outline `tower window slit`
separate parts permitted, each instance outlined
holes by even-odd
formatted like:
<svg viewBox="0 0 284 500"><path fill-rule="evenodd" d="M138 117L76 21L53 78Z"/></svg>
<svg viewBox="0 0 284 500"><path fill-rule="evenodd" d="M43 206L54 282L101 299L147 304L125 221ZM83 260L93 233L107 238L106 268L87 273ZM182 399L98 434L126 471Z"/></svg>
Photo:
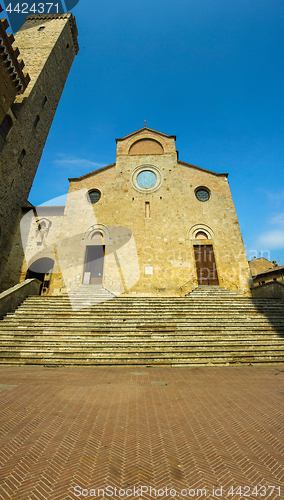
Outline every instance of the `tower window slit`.
<svg viewBox="0 0 284 500"><path fill-rule="evenodd" d="M150 202L145 202L145 218L150 218Z"/></svg>

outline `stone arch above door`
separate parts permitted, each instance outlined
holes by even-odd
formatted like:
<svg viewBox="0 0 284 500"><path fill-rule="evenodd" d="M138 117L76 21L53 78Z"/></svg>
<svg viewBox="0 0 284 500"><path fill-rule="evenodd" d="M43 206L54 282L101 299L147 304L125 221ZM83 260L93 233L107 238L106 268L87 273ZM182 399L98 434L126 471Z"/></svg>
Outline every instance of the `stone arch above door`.
<svg viewBox="0 0 284 500"><path fill-rule="evenodd" d="M111 239L110 234L108 227L102 224L94 224L88 228L84 234L84 238L83 238L86 244L91 245L89 244L104 244L109 243L110 239ZM99 233L101 236L101 243L99 240ZM97 239L97 243L96 242Z"/></svg>
<svg viewBox="0 0 284 500"><path fill-rule="evenodd" d="M205 237L201 237L200 240L204 241L204 242L208 240L210 241L214 240L214 233L213 229L209 226L204 224L195 224L189 229L188 234L188 239L196 242L199 239L198 236L199 233L204 233Z"/></svg>

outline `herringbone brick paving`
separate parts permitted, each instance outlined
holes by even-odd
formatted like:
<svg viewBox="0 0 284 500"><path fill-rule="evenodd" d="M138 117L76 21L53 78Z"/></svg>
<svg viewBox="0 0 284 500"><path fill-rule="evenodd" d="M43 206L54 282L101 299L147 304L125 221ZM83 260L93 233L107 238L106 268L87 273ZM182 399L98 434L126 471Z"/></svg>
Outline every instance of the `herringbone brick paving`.
<svg viewBox="0 0 284 500"><path fill-rule="evenodd" d="M4 500L68 500L78 498L135 498L139 499L164 498L205 498L214 499L268 498L284 499L284 485L281 492L284 475L284 432L283 425L284 403L284 365L274 366L198 367L87 367L69 368L19 367L7 366L0 369L1 412L0 417L0 498ZM119 489L127 490L128 496L119 495Z"/></svg>

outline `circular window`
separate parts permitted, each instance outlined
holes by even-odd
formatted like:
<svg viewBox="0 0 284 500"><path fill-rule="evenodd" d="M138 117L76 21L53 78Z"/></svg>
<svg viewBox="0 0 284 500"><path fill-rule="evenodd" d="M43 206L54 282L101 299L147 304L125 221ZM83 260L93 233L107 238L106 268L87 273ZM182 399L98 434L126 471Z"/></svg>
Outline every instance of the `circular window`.
<svg viewBox="0 0 284 500"><path fill-rule="evenodd" d="M149 170L145 170L138 174L137 178L137 182L141 188L149 188L153 187L156 182L157 178L157 177L155 173Z"/></svg>
<svg viewBox="0 0 284 500"><path fill-rule="evenodd" d="M204 202L208 201L210 197L210 191L205 188L198 188L195 192L196 197L199 201Z"/></svg>
<svg viewBox="0 0 284 500"><path fill-rule="evenodd" d="M159 189L162 184L163 180L162 172L158 167L151 165L142 165L135 168L132 173L131 178L131 182L134 189L142 193L146 193L146 194L154 192Z"/></svg>
<svg viewBox="0 0 284 500"><path fill-rule="evenodd" d="M87 198L88 202L93 204L97 203L100 199L101 198L101 194L99 190L92 190L87 193Z"/></svg>

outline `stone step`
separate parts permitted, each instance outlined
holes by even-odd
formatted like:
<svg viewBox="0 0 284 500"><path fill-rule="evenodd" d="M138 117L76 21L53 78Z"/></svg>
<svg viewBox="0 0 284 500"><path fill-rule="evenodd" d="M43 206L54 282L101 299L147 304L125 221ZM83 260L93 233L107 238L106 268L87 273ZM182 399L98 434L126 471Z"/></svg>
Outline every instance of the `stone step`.
<svg viewBox="0 0 284 500"><path fill-rule="evenodd" d="M85 357L72 357L68 358L63 356L53 357L55 356L48 356L48 353L41 353L39 357L25 356L7 356L0 359L0 364L41 364L45 365L49 364L54 366L67 365L77 365L81 366L85 365L130 364L137 365L137 364L154 366L159 364L166 365L197 365L201 366L209 364L211 365L226 364L246 364L283 363L284 356L270 355L271 356L237 355L228 356L228 354L218 355L214 353L210 356L200 354L181 358L167 355L165 357L145 356L134 356L126 358L104 357L99 358Z"/></svg>
<svg viewBox="0 0 284 500"><path fill-rule="evenodd" d="M135 305L135 310L159 310L162 306L166 310L178 309L193 310L196 308L204 308L204 302L199 300L197 304L192 302L188 304L182 303L176 303L144 304L123 304L112 301L107 303L95 304L92 306L99 310L113 310L115 308L119 310L129 310L129 306L134 307ZM206 304L206 309L220 309L225 307L230 309L233 308L248 308L257 310L262 309L277 309L284 310L284 302L279 304L275 303L267 303L257 304L249 302L245 303L237 302L229 302L227 303L224 302L220 303L214 302ZM24 302L22 306L24 309L28 308L33 309L34 307L42 309L53 308L59 308L61 309L66 308L72 309L71 303L67 302L44 302Z"/></svg>
<svg viewBox="0 0 284 500"><path fill-rule="evenodd" d="M241 340L246 341L247 339L261 342L266 340L272 342L279 339L283 343L284 332L280 335L273 331L261 332L252 332L248 331L244 333L238 331L224 332L220 331L214 332L186 331L170 332L148 332L148 334L136 332L122 332L120 335L119 332L97 332L89 330L80 332L68 330L65 334L59 332L52 329L48 330L35 330L30 333L25 330L18 330L16 332L12 330L3 333L3 342L5 339L16 340L24 340L28 338L32 341L35 338L43 340L51 338L59 342L61 338L71 339L71 337L89 340L101 341L104 339L115 339L115 341L126 340L130 339L131 343L135 339L141 342L151 340L184 342L185 341L204 341L205 339L211 342L218 340L224 341L229 340L236 342Z"/></svg>
<svg viewBox="0 0 284 500"><path fill-rule="evenodd" d="M12 313L7 314L7 318L21 315L22 317L30 315L38 319L40 317L49 313L57 316L55 317L65 316L70 317L89 316L98 317L105 316L107 317L116 315L118 318L127 315L130 317L147 317L152 318L154 314L164 318L179 317L192 317L192 315L204 317L219 317L221 316L228 317L228 315L232 317L241 315L244 316L266 316L269 314L278 315L283 318L283 312L278 309L272 310L254 310L242 308L236 310L232 308L231 310L218 309L214 310L210 309L206 311L201 309L185 310L156 310L134 311L130 312L126 310L104 310L95 308L91 308L88 310L75 311L66 308L58 309L45 308L37 310L35 307L32 310L23 308Z"/></svg>
<svg viewBox="0 0 284 500"><path fill-rule="evenodd" d="M150 323L145 323L133 322L126 320L123 322L107 321L108 327L104 320L98 321L74 321L74 320L62 322L49 320L40 322L32 321L9 321L1 325L1 333L7 330L22 328L23 330L54 329L61 331L66 329L97 332L102 331L107 331L110 329L117 332L130 331L150 332L149 331L161 332L172 331L184 331L188 332L193 331L222 331L226 332L231 331L248 331L272 330L277 329L277 332L283 331L284 327L283 322L260 322L250 326L250 322L244 322L238 323L234 321L220 322L222 321L198 322L183 322L161 323L157 324L157 317L155 326Z"/></svg>
<svg viewBox="0 0 284 500"><path fill-rule="evenodd" d="M149 309L153 310L157 310L162 307L167 310L174 309L180 309L191 310L204 307L203 301L199 301L195 303L193 301L187 304L185 303L161 303L155 304L151 303L137 304L129 304L119 303L112 301L105 302L107 303L94 304L90 307L95 307L99 309L112 310L115 308L123 310L129 310L129 307L144 311ZM214 301L206 303L206 308L210 309L221 308L244 308L244 307L258 310L261 309L274 309L279 308L280 310L284 310L284 301L278 304L274 302L267 303L243 302L220 301L218 302ZM24 302L23 308L28 308L39 307L42 309L59 307L60 308L66 307L72 309L72 305L70 302L56 301L51 302ZM81 305L77 302L76 306Z"/></svg>
<svg viewBox="0 0 284 500"><path fill-rule="evenodd" d="M72 358L73 357L87 358L94 355L97 359L108 358L113 358L114 359L123 357L128 358L136 358L141 355L146 356L149 358L153 357L160 358L173 358L177 353L179 357L184 358L194 357L198 354L204 357L212 357L216 356L220 357L224 357L228 355L227 351L220 349L213 349L209 351L200 349L182 350L177 349L174 351L165 351L157 349L141 349L137 351L127 349L119 348L112 351L107 350L83 349L72 349L72 351L67 351L64 349L53 348L55 349L48 349L45 347L38 349L25 348L11 351L1 349L1 355L6 357L21 356L26 355L31 357L36 356L42 356L51 355L54 357ZM230 356L255 356L268 357L275 356L284 360L284 352L278 352L277 349L273 350L268 350L264 352L261 350L252 350L248 351L241 349L230 352Z"/></svg>
<svg viewBox="0 0 284 500"><path fill-rule="evenodd" d="M187 297L179 296L142 296L144 297L139 296L131 295L133 296L126 295L112 296L112 300L116 301L133 302L142 302L144 301L149 302L178 301L182 300L188 302L195 300L204 299L204 297L209 300L220 300L226 299L245 301L245 300L258 301L272 301L278 299L269 298L265 298L248 296L236 295L228 293L216 294L210 294L203 292L205 293L193 294ZM47 301L58 300L62 299L63 300L76 299L98 297L102 297L102 294L91 294L87 293L85 294L81 294L71 295L67 294L55 295L47 295L43 296L33 295L28 298L28 300L43 300Z"/></svg>
<svg viewBox="0 0 284 500"><path fill-rule="evenodd" d="M228 314L233 315L242 313L246 314L250 313L255 314L267 314L271 313L284 315L284 308L270 307L271 308L235 307L225 307L221 306L215 307L209 307L204 311L204 306L200 307L186 308L181 307L165 308L129 308L120 308L116 307L112 308L104 308L97 306L92 306L86 309L74 310L70 307L41 307L37 308L34 306L32 307L23 307L19 308L13 313L9 313L9 316L16 314L36 314L38 310L42 314L48 312L56 314L68 313L70 315L80 315L80 313L84 315L100 315L104 314L109 315L117 314L119 315L128 314L132 316L151 315L155 314L168 316L181 314L186 315L197 314L202 315L212 315L219 314L223 315Z"/></svg>
<svg viewBox="0 0 284 500"><path fill-rule="evenodd" d="M235 320L220 321L218 318L207 321L186 321L158 322L156 317L156 323L154 326L150 321L142 323L125 318L125 321L107 320L107 327L105 319L84 321L84 319L75 321L75 318L63 321L54 321L48 318L39 322L26 319L19 321L14 319L7 321L1 325L1 333L8 329L19 327L25 329L29 328L33 329L42 328L55 328L61 331L63 328L80 329L96 331L103 330L110 328L120 331L132 329L143 331L147 331L151 330L155 331L180 330L209 330L220 330L225 331L234 329L237 330L258 330L263 329L267 330L277 328L283 330L284 326L282 321L255 321L252 326L250 320L244 321L233 321Z"/></svg>
<svg viewBox="0 0 284 500"><path fill-rule="evenodd" d="M97 332L93 330L68 332L67 334L63 334L54 330L35 330L31 333L26 330L20 331L11 330L4 332L1 336L2 341L8 340L19 341L24 341L25 339L41 341L45 341L45 339L52 339L57 342L62 340L68 339L68 341L79 339L86 341L96 340L101 342L105 339L115 339L115 342L120 341L129 341L145 342L157 340L170 342L195 342L207 340L208 342L219 341L225 342L230 340L236 342L240 341L247 342L251 341L256 342L262 342L267 340L269 342L278 341L283 342L283 335L276 334L274 331L270 332L247 332L243 334L239 331L223 332L224 331L210 332L209 335L207 331L197 333L185 331L172 332L164 331L166 332L142 333L129 331L121 333L111 331Z"/></svg>
<svg viewBox="0 0 284 500"><path fill-rule="evenodd" d="M25 351L34 352L42 352L43 350L55 352L55 351L62 352L60 351L68 352L71 356L77 352L93 352L102 353L115 351L115 354L133 352L151 352L157 351L162 354L165 353L179 352L183 355L184 353L202 351L210 352L214 351L227 352L226 348L230 347L231 351L236 352L242 351L247 352L261 353L266 356L269 352L276 352L280 355L284 356L284 351L283 347L279 350L280 343L271 345L263 343L254 343L250 345L246 345L229 342L227 343L210 342L204 343L172 342L168 343L162 342L156 343L152 343L148 346L143 343L138 343L133 347L134 342L123 342L121 341L114 343L104 341L100 343L82 342L74 342L70 347L70 343L56 343L49 340L50 346L45 343L19 343L15 344L8 343L1 346L0 353ZM262 349L266 346L265 353Z"/></svg>
<svg viewBox="0 0 284 500"><path fill-rule="evenodd" d="M96 321L102 319L109 321L111 319L115 319L118 321L122 321L128 318L131 322L136 321L140 322L144 319L149 322L153 316L159 321L167 322L178 321L178 320L185 321L193 320L198 321L207 321L216 320L220 321L228 319L229 320L246 320L259 321L257 320L272 321L274 319L283 321L283 315L279 311L275 312L270 312L268 311L265 313L261 311L257 312L243 311L231 313L221 312L217 312L209 314L205 314L201 312L195 312L189 313L183 312L179 313L165 314L161 312L157 312L152 314L148 313L143 314L136 313L136 314L124 312L110 313L95 311L90 311L86 313L82 310L76 314L72 311L59 312L57 311L43 311L38 314L35 311L31 312L26 311L22 312L17 311L13 314L9 313L4 320L3 323L12 319L19 321L23 321L29 318L33 321L38 321L46 317L54 318L54 320L62 320L86 318Z"/></svg>
<svg viewBox="0 0 284 500"><path fill-rule="evenodd" d="M140 337L152 335L172 335L176 336L197 335L207 335L210 337L213 335L237 335L246 337L250 334L256 336L276 334L284 338L284 330L283 326L267 327L261 327L252 329L248 328L238 328L233 327L225 329L218 326L214 329L198 328L188 327L188 328L156 329L150 327L146 330L137 328L133 329L129 328L117 328L113 330L105 330L92 327L83 327L77 328L73 325L64 328L59 328L52 325L41 325L33 328L29 326L16 325L12 326L10 324L9 328L2 329L1 333L5 335L7 333L31 335L37 333L42 334L50 332L54 335L63 335L68 333L73 334L88 334L105 335L110 334L118 336L133 335L134 332L135 335Z"/></svg>

